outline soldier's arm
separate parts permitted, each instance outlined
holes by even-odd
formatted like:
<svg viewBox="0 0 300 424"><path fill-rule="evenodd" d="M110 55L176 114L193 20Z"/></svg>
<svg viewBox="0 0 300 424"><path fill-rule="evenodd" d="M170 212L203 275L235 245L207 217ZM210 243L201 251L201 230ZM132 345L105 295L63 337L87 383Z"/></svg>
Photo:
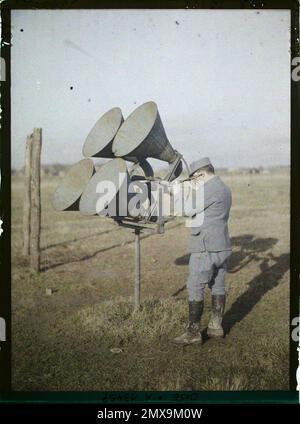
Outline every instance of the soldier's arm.
<svg viewBox="0 0 300 424"><path fill-rule="evenodd" d="M192 217L206 210L210 205L214 203L214 200L211 193L207 190L204 191L204 184L200 183L196 184L190 181L185 181L181 183L181 187L177 187L177 195L173 196L174 204L174 216L181 216Z"/></svg>
<svg viewBox="0 0 300 424"><path fill-rule="evenodd" d="M206 209L210 207L214 202L215 204L215 200L212 196L202 195L198 198L196 195L196 204L194 208L188 201L184 206L184 216L191 217L193 217L206 211Z"/></svg>

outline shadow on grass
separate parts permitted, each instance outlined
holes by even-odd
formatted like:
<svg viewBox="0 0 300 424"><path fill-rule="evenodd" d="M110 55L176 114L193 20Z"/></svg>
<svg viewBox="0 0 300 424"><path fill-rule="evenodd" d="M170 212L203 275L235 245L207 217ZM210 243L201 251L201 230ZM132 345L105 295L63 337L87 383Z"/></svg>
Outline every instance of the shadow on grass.
<svg viewBox="0 0 300 424"><path fill-rule="evenodd" d="M112 245L102 249L100 249L91 254L87 255L84 256L78 259L68 260L70 261L59 262L54 264L50 264L45 266L41 268L40 272L45 272L51 269L54 269L58 267L72 263L86 261L91 259L98 255L100 253L105 252L111 250L120 246L119 242L116 244ZM130 240L123 243L124 246L132 243L135 242Z"/></svg>
<svg viewBox="0 0 300 424"><path fill-rule="evenodd" d="M240 296L236 300L225 314L223 320L223 324L225 335L229 333L233 326L240 321L247 315L250 313L253 308L268 291L276 287L286 271L288 271L290 267L290 255L286 253L274 258L275 264L271 266L268 266L268 259L265 259L260 265L261 274L253 278L248 284L248 289Z"/></svg>
<svg viewBox="0 0 300 424"><path fill-rule="evenodd" d="M52 263L46 265L40 268L40 273L45 272L51 269L54 269L61 266L69 264L69 263L82 262L89 260L93 258L99 254L119 247L129 245L135 243L134 236L132 239L125 242L120 243L116 243L112 245L102 248L88 255L85 255L77 259L67 260L52 264ZM63 244L73 243L77 241L77 240L81 240L86 238L95 237L92 235L90 235L67 242L60 243L51 245L43 249L45 250L51 247L54 247ZM115 230L108 230L94 235L100 235L112 233L117 231L121 229L119 227ZM167 229L172 230L177 227L183 225L181 221L170 227ZM154 233L141 234L141 239L145 239L152 236Z"/></svg>
<svg viewBox="0 0 300 424"><path fill-rule="evenodd" d="M259 266L261 271L259 275L248 282L248 289L239 297L236 300L228 311L224 314L223 324L225 335L229 333L233 326L250 313L253 308L267 292L277 286L285 273L290 267L290 257L288 253L283 254L278 257L274 257L272 253L265 252L270 249L277 243L277 239L273 238L256 238L252 235L247 234L241 236L231 238L232 245L240 247L239 251L233 253L229 259L228 268L228 272L233 274L238 272L252 261L261 262ZM190 255L188 254L176 259L174 264L181 265L188 265ZM177 291L171 296L175 297L185 290L186 286L184 286ZM208 338L205 329L203 333L204 343ZM273 265L269 266L268 263L271 259L274 263Z"/></svg>
<svg viewBox="0 0 300 424"><path fill-rule="evenodd" d="M66 240L61 242L55 243L45 246L41 248L41 251L45 251L47 250L55 247L67 245L72 243L76 243L77 241L81 241L86 239L102 235L118 231L121 228L117 228L115 229L111 229L103 231L98 232L93 234L86 235L81 237L74 238L69 240Z"/></svg>

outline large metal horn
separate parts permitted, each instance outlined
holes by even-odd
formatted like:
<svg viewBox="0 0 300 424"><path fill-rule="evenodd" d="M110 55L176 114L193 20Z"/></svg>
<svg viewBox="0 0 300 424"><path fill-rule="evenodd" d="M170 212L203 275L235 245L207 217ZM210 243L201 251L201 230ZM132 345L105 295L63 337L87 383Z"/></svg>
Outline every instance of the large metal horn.
<svg viewBox="0 0 300 424"><path fill-rule="evenodd" d="M113 158L115 157L112 151L112 146L113 140L117 132L124 120L122 113L120 108L117 107L110 110L103 115L96 123L88 135L86 139L82 150L83 156L88 157L96 157Z"/></svg>
<svg viewBox="0 0 300 424"><path fill-rule="evenodd" d="M82 151L84 157L92 157L115 158L112 148L113 140L124 119L120 108L117 107L110 110L100 117L90 132L85 141ZM143 169L145 176L149 177L153 177L154 174L151 165L145 160L138 165ZM137 157L123 157L123 159L128 161L137 162Z"/></svg>
<svg viewBox="0 0 300 424"><path fill-rule="evenodd" d="M58 211L75 210L79 210L79 201L80 197L95 171L93 161L90 159L83 159L69 169L62 182L58 187L54 193L52 200L53 207Z"/></svg>
<svg viewBox="0 0 300 424"><path fill-rule="evenodd" d="M177 157L176 151L172 147L167 137L164 129L161 120L156 103L152 102L147 102L135 109L120 127L114 139L112 147L113 152L117 157L136 158L141 161L148 157L156 158L169 163L173 162Z"/></svg>
<svg viewBox="0 0 300 424"><path fill-rule="evenodd" d="M106 163L95 173L86 187L80 199L79 208L81 214L86 215L105 215L113 217L116 216L127 216L127 201L128 185L130 181L127 169L126 162L120 158L116 158Z"/></svg>

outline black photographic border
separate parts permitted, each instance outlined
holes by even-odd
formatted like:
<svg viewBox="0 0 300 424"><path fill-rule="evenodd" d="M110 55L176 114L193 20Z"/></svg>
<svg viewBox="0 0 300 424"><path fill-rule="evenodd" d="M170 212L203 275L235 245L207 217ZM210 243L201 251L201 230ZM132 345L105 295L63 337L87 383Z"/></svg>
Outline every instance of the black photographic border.
<svg viewBox="0 0 300 424"><path fill-rule="evenodd" d="M2 28L1 55L6 65L6 80L1 82L1 102L0 155L1 182L0 193L0 217L3 221L3 232L0 238L0 317L5 318L6 326L7 340L0 343L0 403L40 402L47 403L121 403L141 402L150 403L182 403L186 402L199 403L299 403L299 394L296 390L296 370L299 364L297 348L299 342L292 340L291 334L295 327L292 322L293 318L299 317L300 237L300 191L298 187L300 179L300 81L291 81L291 187L290 265L290 391L196 392L52 392L27 392L11 391L11 228L11 118L10 87L11 83L10 62L11 26L11 10L20 9L205 9L227 9L254 10L283 9L291 11L291 76L293 67L292 58L300 57L299 38L299 4L297 0L265 0L261 1L249 0L200 0L196 1L168 0L154 1L106 0L102 1L90 0L28 0L6 0L1 5Z"/></svg>

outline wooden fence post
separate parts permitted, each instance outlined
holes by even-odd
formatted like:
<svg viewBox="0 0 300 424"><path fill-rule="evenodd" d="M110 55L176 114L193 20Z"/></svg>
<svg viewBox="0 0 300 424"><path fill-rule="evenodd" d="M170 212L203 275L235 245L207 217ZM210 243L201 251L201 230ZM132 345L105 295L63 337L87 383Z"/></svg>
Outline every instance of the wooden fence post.
<svg viewBox="0 0 300 424"><path fill-rule="evenodd" d="M27 257L30 253L30 231L31 209L31 179L32 157L32 135L27 136L26 148L25 157L24 182L24 192L23 215L23 254Z"/></svg>
<svg viewBox="0 0 300 424"><path fill-rule="evenodd" d="M41 219L40 176L41 155L42 137L42 128L34 128L32 139L32 155L31 188L31 216L30 225L31 229L30 244L30 265L32 270L39 273L40 267L40 239L41 223Z"/></svg>

